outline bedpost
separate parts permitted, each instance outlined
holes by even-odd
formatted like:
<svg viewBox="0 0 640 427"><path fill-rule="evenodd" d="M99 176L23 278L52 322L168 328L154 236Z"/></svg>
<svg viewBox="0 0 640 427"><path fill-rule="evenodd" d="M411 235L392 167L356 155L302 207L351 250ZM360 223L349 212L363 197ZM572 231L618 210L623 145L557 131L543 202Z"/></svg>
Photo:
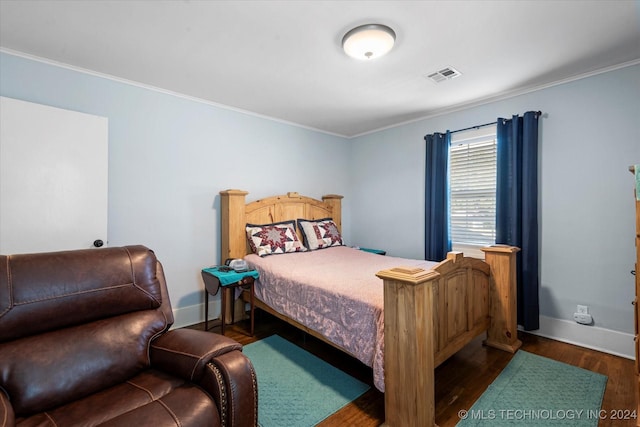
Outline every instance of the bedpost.
<svg viewBox="0 0 640 427"><path fill-rule="evenodd" d="M516 254L521 249L511 246L497 245L481 249L485 252L485 261L490 267L490 310L491 322L487 334L487 339L483 342L489 346L514 353L521 347L522 343L517 337L517 295Z"/></svg>
<svg viewBox="0 0 640 427"><path fill-rule="evenodd" d="M341 214L342 210L341 205L341 199L344 197L340 195L331 194L329 195L325 195L321 198L325 203L331 206L333 213L332 217L338 228L342 233L341 222Z"/></svg>
<svg viewBox="0 0 640 427"><path fill-rule="evenodd" d="M385 356L384 366L385 374L385 427L423 427L435 425L434 356L433 328L434 282L440 277L439 273L418 268L405 268L401 267L381 271L376 274L384 282L384 334Z"/></svg>
<svg viewBox="0 0 640 427"><path fill-rule="evenodd" d="M221 264L228 258L243 258L246 254L245 219L245 196L249 193L241 190L226 190L220 192L221 228Z"/></svg>

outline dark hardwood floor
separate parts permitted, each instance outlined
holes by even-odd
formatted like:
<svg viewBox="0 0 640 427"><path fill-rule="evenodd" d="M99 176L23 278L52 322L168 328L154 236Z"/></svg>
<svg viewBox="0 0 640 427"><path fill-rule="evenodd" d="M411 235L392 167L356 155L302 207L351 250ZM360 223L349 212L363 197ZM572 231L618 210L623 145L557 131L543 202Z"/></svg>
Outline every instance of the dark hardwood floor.
<svg viewBox="0 0 640 427"><path fill-rule="evenodd" d="M322 427L355 426L378 426L384 422L384 395L373 387L371 369L336 349L261 311L256 309L255 336L248 336L248 320L226 327L226 335L245 345L273 334L278 334L371 386L371 390L318 425ZM483 346L480 336L438 367L435 372L436 422L440 427L454 427L459 420L458 412L463 409L469 409L507 364L513 355L499 350ZM523 342L523 350L606 375L608 379L602 407L606 419L601 419L598 426L635 426L635 420L613 420L612 417L624 411L634 411L634 361L521 332L519 337ZM203 323L189 327L202 330ZM214 327L210 332L220 332L219 327Z"/></svg>

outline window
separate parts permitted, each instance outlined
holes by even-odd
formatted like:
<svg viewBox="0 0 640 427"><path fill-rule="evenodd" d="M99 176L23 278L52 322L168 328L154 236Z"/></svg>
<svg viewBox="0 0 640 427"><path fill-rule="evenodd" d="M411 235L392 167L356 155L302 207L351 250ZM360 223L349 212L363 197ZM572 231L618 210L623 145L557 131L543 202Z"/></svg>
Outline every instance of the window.
<svg viewBox="0 0 640 427"><path fill-rule="evenodd" d="M497 147L495 126L488 126L482 128L459 132L452 134L449 163L450 205L450 234L453 250L463 251L466 255L484 258L481 247L495 244L496 228L496 157Z"/></svg>

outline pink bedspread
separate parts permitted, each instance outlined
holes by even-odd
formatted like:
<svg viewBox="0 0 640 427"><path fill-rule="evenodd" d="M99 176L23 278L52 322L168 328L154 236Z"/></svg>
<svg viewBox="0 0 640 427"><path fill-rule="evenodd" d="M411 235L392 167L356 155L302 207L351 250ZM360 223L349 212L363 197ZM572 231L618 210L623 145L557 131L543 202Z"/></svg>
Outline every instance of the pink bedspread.
<svg viewBox="0 0 640 427"><path fill-rule="evenodd" d="M432 262L383 256L343 246L307 252L284 254L261 257L249 254L244 259L261 274L255 286L256 296L275 310L320 333L330 341L348 352L373 369L374 383L377 389L384 392L383 282L374 275L381 270L402 266L417 266L428 270L437 264Z"/></svg>

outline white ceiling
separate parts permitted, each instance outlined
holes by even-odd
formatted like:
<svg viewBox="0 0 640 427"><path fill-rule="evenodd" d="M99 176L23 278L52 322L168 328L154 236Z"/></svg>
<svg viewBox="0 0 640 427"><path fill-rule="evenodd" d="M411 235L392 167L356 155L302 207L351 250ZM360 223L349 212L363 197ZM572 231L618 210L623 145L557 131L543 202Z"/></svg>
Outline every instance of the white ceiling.
<svg viewBox="0 0 640 427"><path fill-rule="evenodd" d="M640 60L640 0L584 1L300 1L120 1L0 0L0 46L6 51L16 51L219 104L343 136L352 136L543 86ZM387 56L367 62L348 58L341 49L341 37L352 27L368 23L383 23L393 28L397 35L396 46ZM436 85L424 76L447 66L457 69L463 76Z"/></svg>

